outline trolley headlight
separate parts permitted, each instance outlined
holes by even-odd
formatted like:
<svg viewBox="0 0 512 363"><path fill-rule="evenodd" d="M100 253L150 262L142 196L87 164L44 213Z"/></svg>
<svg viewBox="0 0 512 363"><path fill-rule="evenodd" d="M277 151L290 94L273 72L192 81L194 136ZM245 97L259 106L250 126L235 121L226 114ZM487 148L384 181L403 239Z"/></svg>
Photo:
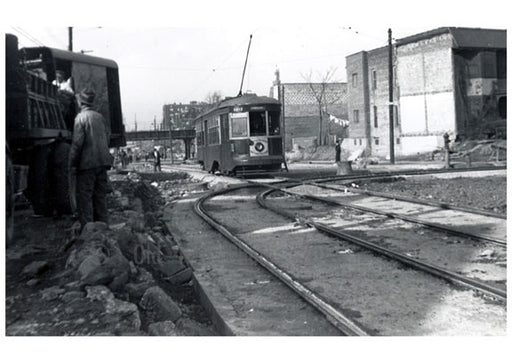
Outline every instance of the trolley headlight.
<svg viewBox="0 0 512 363"><path fill-rule="evenodd" d="M265 145L261 142L257 142L254 147L256 151L261 152L265 149Z"/></svg>

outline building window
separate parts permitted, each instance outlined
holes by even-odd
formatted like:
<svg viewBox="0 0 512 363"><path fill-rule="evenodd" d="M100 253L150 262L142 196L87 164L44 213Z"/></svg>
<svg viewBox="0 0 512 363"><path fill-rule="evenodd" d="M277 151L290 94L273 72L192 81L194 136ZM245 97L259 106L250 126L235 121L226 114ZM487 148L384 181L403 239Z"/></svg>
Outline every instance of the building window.
<svg viewBox="0 0 512 363"><path fill-rule="evenodd" d="M354 145L357 145L357 139L354 139Z"/></svg>
<svg viewBox="0 0 512 363"><path fill-rule="evenodd" d="M353 121L354 123L358 123L359 121L359 110L353 110Z"/></svg>
<svg viewBox="0 0 512 363"><path fill-rule="evenodd" d="M375 128L378 128L378 121L377 106L373 106L374 125Z"/></svg>
<svg viewBox="0 0 512 363"><path fill-rule="evenodd" d="M357 73L353 73L352 76L352 85L353 87L357 87L358 79L358 75Z"/></svg>
<svg viewBox="0 0 512 363"><path fill-rule="evenodd" d="M359 144L361 147L362 143L362 139L359 139Z"/></svg>
<svg viewBox="0 0 512 363"><path fill-rule="evenodd" d="M375 145L379 145L379 138L374 138Z"/></svg>
<svg viewBox="0 0 512 363"><path fill-rule="evenodd" d="M397 138L396 140L396 144L400 144L400 138Z"/></svg>
<svg viewBox="0 0 512 363"><path fill-rule="evenodd" d="M371 79L372 85L372 89L375 90L377 89L377 72L376 70L372 70L371 76L372 74L372 81Z"/></svg>

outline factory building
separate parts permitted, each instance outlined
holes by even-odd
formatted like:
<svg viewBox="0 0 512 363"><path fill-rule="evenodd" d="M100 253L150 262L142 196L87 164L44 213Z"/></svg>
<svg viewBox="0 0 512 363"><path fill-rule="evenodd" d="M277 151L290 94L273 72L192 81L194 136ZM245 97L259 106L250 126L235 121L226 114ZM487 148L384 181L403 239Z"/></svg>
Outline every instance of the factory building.
<svg viewBox="0 0 512 363"><path fill-rule="evenodd" d="M395 156L408 155L431 151L443 145L443 135L448 132L452 139L502 137L506 136L506 30L444 27L400 39L393 44L392 55L393 81L393 123ZM350 149L364 148L369 155L389 158L390 111L389 92L389 47L383 47L369 51L363 51L347 56L346 63L348 98L349 137L344 140L343 147Z"/></svg>

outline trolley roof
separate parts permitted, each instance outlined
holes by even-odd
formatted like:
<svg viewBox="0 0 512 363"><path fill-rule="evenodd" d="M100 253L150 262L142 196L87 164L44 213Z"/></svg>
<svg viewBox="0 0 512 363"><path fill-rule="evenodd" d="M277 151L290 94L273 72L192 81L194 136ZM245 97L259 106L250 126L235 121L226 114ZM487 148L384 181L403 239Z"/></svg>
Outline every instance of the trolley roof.
<svg viewBox="0 0 512 363"><path fill-rule="evenodd" d="M255 94L244 94L241 96L227 98L218 103L214 108L207 111L196 117L196 120L220 109L225 108L237 106L244 106L267 105L275 105L280 106L281 104L279 101L273 98L265 96L258 96Z"/></svg>
<svg viewBox="0 0 512 363"><path fill-rule="evenodd" d="M105 67L118 69L118 65L115 61L108 59L69 51L55 48L45 47L30 47L28 48L23 48L19 51L25 52L31 58L39 54L51 55L53 58L58 59L69 61L96 65Z"/></svg>

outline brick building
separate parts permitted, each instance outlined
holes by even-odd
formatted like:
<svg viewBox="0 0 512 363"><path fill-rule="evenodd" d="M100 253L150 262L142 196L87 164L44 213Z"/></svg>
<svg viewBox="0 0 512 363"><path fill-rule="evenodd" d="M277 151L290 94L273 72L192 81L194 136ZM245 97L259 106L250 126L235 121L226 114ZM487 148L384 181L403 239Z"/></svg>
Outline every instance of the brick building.
<svg viewBox="0 0 512 363"><path fill-rule="evenodd" d="M176 130L183 129L190 129L194 128L193 121L195 117L206 111L207 107L208 108L212 106L203 102L199 103L195 101L192 101L188 104L175 104L177 103L169 104L165 104L163 107L163 117L162 126L164 130L169 130L170 125L172 125L172 129Z"/></svg>
<svg viewBox="0 0 512 363"><path fill-rule="evenodd" d="M393 46L394 92L394 114L395 154L399 156L432 150L443 145L443 134L448 132L452 139L457 135L462 138L473 138L504 134L506 125L506 30L500 30L445 27L397 40ZM345 139L343 147L350 149L365 148L369 154L385 157L389 155L389 116L388 47L364 51L347 56L346 65L348 84L349 138Z"/></svg>
<svg viewBox="0 0 512 363"><path fill-rule="evenodd" d="M309 144L322 137L326 141L332 141L335 135L341 136L341 127L329 121L328 113L342 119L347 119L347 87L346 83L333 82L331 83L281 83L279 76L279 71L276 71L276 78L270 91L270 96L280 100L282 104L282 118L284 123L285 137L285 149L288 151L292 149L294 143L304 146ZM320 126L320 109L317 97L323 92L324 96L322 117L322 123ZM319 135L322 130L322 136Z"/></svg>

